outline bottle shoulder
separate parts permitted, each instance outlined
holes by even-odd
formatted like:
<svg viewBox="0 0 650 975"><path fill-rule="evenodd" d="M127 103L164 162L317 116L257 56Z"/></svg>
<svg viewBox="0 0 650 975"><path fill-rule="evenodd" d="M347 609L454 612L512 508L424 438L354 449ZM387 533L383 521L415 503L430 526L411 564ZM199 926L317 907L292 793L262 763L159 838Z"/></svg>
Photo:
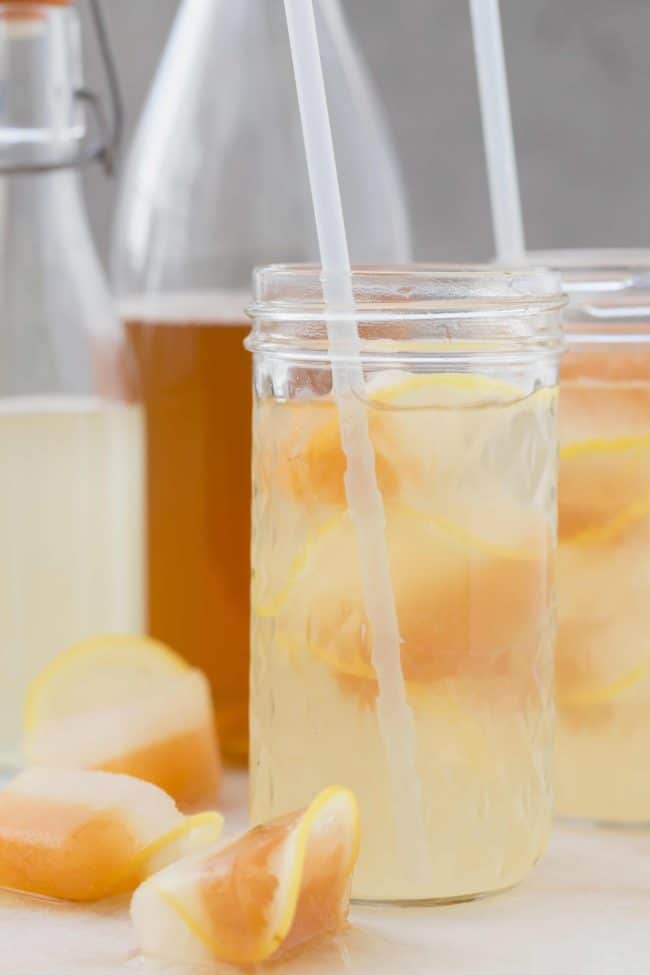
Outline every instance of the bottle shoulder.
<svg viewBox="0 0 650 975"><path fill-rule="evenodd" d="M53 319L65 310L83 330L109 330L116 325L117 318L106 275L95 247L79 176L74 170L48 174L0 178L0 186L5 204L0 210L0 241L4 241L0 270L6 286L3 296L4 314L11 315L14 309L40 309L43 315L51 313Z"/></svg>
<svg viewBox="0 0 650 975"><path fill-rule="evenodd" d="M0 291L2 295L2 320L0 324L0 394L57 394L71 392L93 393L101 386L112 385L108 374L122 357L123 331L93 240L77 172L63 172L35 176L3 177L1 188L5 204L0 211Z"/></svg>
<svg viewBox="0 0 650 975"><path fill-rule="evenodd" d="M318 249L283 5L259 0L240 0L237 5L185 0L144 110L125 169L115 222L112 265L119 290L147 289L162 282L165 288L244 287L255 264L318 260ZM316 3L351 254L355 262L405 262L410 256L407 209L398 166L384 118L367 71L350 36L337 0Z"/></svg>

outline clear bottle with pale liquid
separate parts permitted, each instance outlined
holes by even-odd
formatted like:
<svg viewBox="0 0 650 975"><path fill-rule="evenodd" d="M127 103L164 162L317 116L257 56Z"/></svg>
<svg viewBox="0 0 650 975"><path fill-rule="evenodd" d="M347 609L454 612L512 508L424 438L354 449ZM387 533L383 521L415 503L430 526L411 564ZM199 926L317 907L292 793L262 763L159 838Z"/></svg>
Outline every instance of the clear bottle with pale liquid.
<svg viewBox="0 0 650 975"><path fill-rule="evenodd" d="M145 626L145 582L143 516L144 432L141 409L135 399L124 340L90 236L75 163L85 132L84 114L74 94L80 85L76 11L68 4L8 2L0 2L0 74L4 95L0 108L0 190L3 202L0 218L0 468L0 543L3 553L0 568L0 767L11 768L21 763L20 745L26 690L45 664L70 644L103 631L142 631Z"/></svg>
<svg viewBox="0 0 650 975"><path fill-rule="evenodd" d="M248 750L248 728L251 369L242 343L249 327L245 314L252 267L273 260L314 260L318 254L283 5L265 0L240 0L234 4L184 0L135 139L118 208L114 245L114 275L145 401L148 438L149 615L151 631L206 671L211 679L224 755L230 761L244 761ZM402 261L409 258L409 244L402 190L383 120L364 70L348 34L337 0L320 0L316 5L331 94L332 112L354 256L360 261Z"/></svg>

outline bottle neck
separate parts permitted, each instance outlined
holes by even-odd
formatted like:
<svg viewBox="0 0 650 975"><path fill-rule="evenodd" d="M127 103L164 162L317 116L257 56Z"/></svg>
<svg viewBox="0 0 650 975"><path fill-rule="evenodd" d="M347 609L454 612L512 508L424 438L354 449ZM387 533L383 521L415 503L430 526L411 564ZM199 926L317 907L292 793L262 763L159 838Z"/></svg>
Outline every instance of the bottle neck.
<svg viewBox="0 0 650 975"><path fill-rule="evenodd" d="M83 112L77 94L82 86L79 22L76 12L71 8L41 4L0 2L0 163L7 166L18 166L60 161L73 155L85 132Z"/></svg>

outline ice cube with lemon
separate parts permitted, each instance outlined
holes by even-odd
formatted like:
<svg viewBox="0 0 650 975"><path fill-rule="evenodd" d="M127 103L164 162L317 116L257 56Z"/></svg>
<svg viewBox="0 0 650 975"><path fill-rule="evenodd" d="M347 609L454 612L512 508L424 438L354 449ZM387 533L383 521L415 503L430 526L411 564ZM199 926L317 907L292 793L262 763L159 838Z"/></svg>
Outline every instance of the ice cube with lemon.
<svg viewBox="0 0 650 975"><path fill-rule="evenodd" d="M305 808L258 826L232 841L179 861L142 883L132 899L131 914L142 953L169 961L207 963L216 959L240 965L252 965L277 958L315 938L334 933L346 923L351 876L359 848L358 812L355 798L348 790L334 786L323 791Z"/></svg>
<svg viewBox="0 0 650 975"><path fill-rule="evenodd" d="M179 858L213 845L221 832L223 818L216 812L206 812L191 816L182 816L171 798L159 788L133 777L103 772L72 769L41 769L24 771L0 792L0 886L46 897L81 902L93 901L131 891L148 876Z"/></svg>
<svg viewBox="0 0 650 975"><path fill-rule="evenodd" d="M387 369L371 378L367 387L368 422L386 514L386 535L401 638L401 663L417 736L417 763L430 848L430 872L410 877L400 857L400 822L394 822L385 752L376 715L377 682L371 660L371 635L365 613L355 534L346 508L337 410L331 394L283 400L259 394L255 407L252 620L252 812L256 822L298 806L334 780L354 790L361 808L362 845L353 887L355 897L392 900L466 897L511 885L523 876L545 847L550 820L550 757L552 710L555 389L543 387L524 389L498 375L466 373L412 373Z"/></svg>
<svg viewBox="0 0 650 975"><path fill-rule="evenodd" d="M185 811L215 806L220 778L220 760L213 708L207 678L162 643L145 637L106 635L87 640L61 653L38 676L27 693L24 752L30 764L43 767L93 769L136 776L164 789Z"/></svg>

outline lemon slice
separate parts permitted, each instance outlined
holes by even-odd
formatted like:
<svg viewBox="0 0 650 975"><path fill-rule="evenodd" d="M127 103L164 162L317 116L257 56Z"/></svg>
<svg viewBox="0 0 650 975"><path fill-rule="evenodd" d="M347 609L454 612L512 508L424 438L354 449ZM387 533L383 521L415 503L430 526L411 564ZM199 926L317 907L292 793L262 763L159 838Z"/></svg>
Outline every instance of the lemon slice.
<svg viewBox="0 0 650 975"><path fill-rule="evenodd" d="M308 566L311 556L317 548L320 541L336 528L344 514L337 513L309 532L307 538L298 551L289 561L286 576L275 585L275 561L270 553L266 555L262 550L256 553L251 592L251 606L255 614L261 618L271 618L277 616L287 601L301 572Z"/></svg>
<svg viewBox="0 0 650 975"><path fill-rule="evenodd" d="M152 840L134 855L123 867L116 870L109 879L107 887L111 890L133 889L144 877L155 873L179 859L210 847L218 840L223 828L223 816L216 811L207 811L184 817L161 835Z"/></svg>
<svg viewBox="0 0 650 975"><path fill-rule="evenodd" d="M359 850L359 813L354 795L343 787L332 787L320 793L307 809L292 813L252 829L234 842L176 863L141 884L131 903L131 915L142 952L169 961L185 963L219 960L241 965L255 964L273 958L316 937L339 929L347 917L350 878Z"/></svg>
<svg viewBox="0 0 650 975"><path fill-rule="evenodd" d="M524 440L529 439L529 426L521 421L520 414L530 414L534 428L557 395L555 389L540 389L527 396L517 386L498 378L468 373L414 374L398 371L386 371L375 376L367 388L368 424L375 455L378 484L385 501L398 499L405 487L419 485L431 490L431 478L446 465L459 469L465 451L470 445L478 455L494 439L500 437L508 460L514 461L521 447L515 440L515 419ZM344 474L346 466L340 440L339 422L334 402L329 396L263 406L263 430L256 453L256 482L261 490L271 494L279 487L291 499L310 506L345 507ZM503 474L502 457L497 465Z"/></svg>
<svg viewBox="0 0 650 975"><path fill-rule="evenodd" d="M648 511L650 472L650 435L612 438L599 438L565 444L560 448L559 493L559 530L562 541L579 544L604 543L615 540L630 526L644 517Z"/></svg>
<svg viewBox="0 0 650 975"><path fill-rule="evenodd" d="M625 507L610 518L601 523L585 529L566 539L572 545L577 545L581 546L606 544L619 538L632 526L642 521L650 512L650 494L648 496L630 504Z"/></svg>
<svg viewBox="0 0 650 975"><path fill-rule="evenodd" d="M575 707L587 707L610 702L618 698L627 690L650 677L650 662L646 662L634 668L624 675L608 684L580 689L569 692L560 693L559 697L562 704Z"/></svg>
<svg viewBox="0 0 650 975"><path fill-rule="evenodd" d="M402 668L407 682L428 682L461 675L531 672L526 652L535 652L550 609L551 539L543 516L529 512L525 518L508 509L501 515L489 508L482 519L493 534L481 536L452 520L427 516L405 505L388 506L386 533L400 629ZM285 645L307 649L337 675L374 681L368 624L365 616L354 529L345 512L305 551L298 571L284 583L282 599L274 604L276 638L283 637Z"/></svg>
<svg viewBox="0 0 650 975"><path fill-rule="evenodd" d="M253 612L261 618L273 618L279 615L291 597L300 575L310 568L313 558L318 559L320 546L347 524L348 516L344 511L330 517L310 533L300 549L290 561L286 575L277 582L273 589L268 582L265 588L254 576L251 601ZM488 537L474 532L448 517L430 515L419 511L412 505L400 503L390 506L390 516L412 524L417 529L437 531L447 539L478 553L507 559L519 557L518 544L503 544ZM368 672L364 667L362 674Z"/></svg>
<svg viewBox="0 0 650 975"><path fill-rule="evenodd" d="M630 435L613 438L597 438L564 444L560 448L559 455L561 459L570 459L574 457L599 455L624 452L650 446L650 435L644 436L634 436Z"/></svg>
<svg viewBox="0 0 650 975"><path fill-rule="evenodd" d="M189 669L189 665L178 655L158 641L142 636L104 635L79 642L59 655L41 671L28 689L25 708L25 730L30 732L40 725L74 713L96 710L106 705L113 705L120 696L145 697L151 692L152 683L168 682Z"/></svg>
<svg viewBox="0 0 650 975"><path fill-rule="evenodd" d="M186 811L215 805L220 777L220 764L212 703L207 679L199 670L189 667L180 657L163 644L145 637L108 635L87 640L62 653L43 670L30 687L26 700L24 753L32 766L94 769L136 776L163 788Z"/></svg>
<svg viewBox="0 0 650 975"><path fill-rule="evenodd" d="M473 373L436 373L423 375L408 374L393 382L385 384L376 384L371 390L368 397L371 404L379 403L396 404L404 408L412 407L453 408L474 405L489 405L520 401L524 398L521 390L515 385L500 379Z"/></svg>

